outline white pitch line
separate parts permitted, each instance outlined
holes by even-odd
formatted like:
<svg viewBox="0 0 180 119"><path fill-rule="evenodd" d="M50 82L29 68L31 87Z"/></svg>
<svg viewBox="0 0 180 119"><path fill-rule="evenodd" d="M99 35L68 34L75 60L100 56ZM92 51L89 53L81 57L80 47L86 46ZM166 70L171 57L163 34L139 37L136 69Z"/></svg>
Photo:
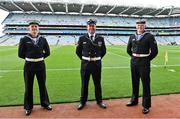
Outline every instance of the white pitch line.
<svg viewBox="0 0 180 119"><path fill-rule="evenodd" d="M175 52L180 52L180 50L168 50L166 51Z"/></svg>
<svg viewBox="0 0 180 119"><path fill-rule="evenodd" d="M168 69L168 71L173 72L177 72L173 69Z"/></svg>
<svg viewBox="0 0 180 119"><path fill-rule="evenodd" d="M129 59L132 59L130 57L124 56L116 53L110 52L107 53L111 54L121 57ZM157 65L151 63L152 66L157 67Z"/></svg>
<svg viewBox="0 0 180 119"><path fill-rule="evenodd" d="M151 63L152 67L157 67L157 65Z"/></svg>
<svg viewBox="0 0 180 119"><path fill-rule="evenodd" d="M80 68L58 68L54 69L45 69L48 71L73 71L80 70ZM131 67L129 66L123 66L119 67L102 67L102 69L128 69ZM0 72L5 72L3 73L10 72L19 72L24 70L8 70L4 69L6 70L0 70ZM154 66L150 66L153 68L160 68L165 66L163 65L158 65ZM179 65L166 65L166 67L180 67L180 63Z"/></svg>
<svg viewBox="0 0 180 119"><path fill-rule="evenodd" d="M132 58L128 57L115 53L111 52L108 53L121 57L129 59L130 59ZM153 67L157 67L157 65L151 63L151 64Z"/></svg>
<svg viewBox="0 0 180 119"><path fill-rule="evenodd" d="M124 56L116 53L110 52L108 51L109 54L111 54L121 57L125 58L130 59L130 57Z"/></svg>

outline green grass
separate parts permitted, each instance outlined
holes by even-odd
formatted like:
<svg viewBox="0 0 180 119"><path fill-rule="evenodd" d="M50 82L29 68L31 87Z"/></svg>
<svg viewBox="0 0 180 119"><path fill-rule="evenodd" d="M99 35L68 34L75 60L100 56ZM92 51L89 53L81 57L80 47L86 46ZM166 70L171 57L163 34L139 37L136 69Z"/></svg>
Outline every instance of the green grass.
<svg viewBox="0 0 180 119"><path fill-rule="evenodd" d="M51 56L46 59L47 77L47 86L50 99L51 103L70 102L79 101L81 84L79 66L80 68L80 61L75 54L75 46L51 46ZM129 57L126 52L126 46L107 46L107 53L103 60L102 80L103 96L104 99L115 98L129 97L131 94L131 83L129 63ZM0 48L0 106L11 105L23 105L24 88L23 71L24 60L17 57L17 47L13 46L5 46ZM153 66L155 65L158 67L152 67L151 74L151 86L153 95L165 94L176 93L180 93L180 46L159 46L159 53L157 58L152 62ZM39 92L38 88L37 81L35 81L34 86L34 103L39 104ZM168 65L173 65L166 68L161 67L164 63L164 58L165 50L168 50L169 60ZM94 100L94 88L92 80L90 80L89 91L89 100ZM142 96L142 88L140 88L140 93ZM175 72L168 71L172 68Z"/></svg>

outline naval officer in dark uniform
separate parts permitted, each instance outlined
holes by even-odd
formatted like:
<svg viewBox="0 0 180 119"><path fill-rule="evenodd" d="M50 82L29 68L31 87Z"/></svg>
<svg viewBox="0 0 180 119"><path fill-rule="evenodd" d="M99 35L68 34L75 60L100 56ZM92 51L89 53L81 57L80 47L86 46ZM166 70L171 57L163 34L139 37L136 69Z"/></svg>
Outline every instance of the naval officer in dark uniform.
<svg viewBox="0 0 180 119"><path fill-rule="evenodd" d="M131 68L132 86L132 96L130 102L126 105L129 106L133 106L138 104L139 90L139 83L141 78L143 88L142 105L143 106L142 113L146 114L150 112L149 108L151 107L151 100L150 81L150 70L151 72L150 65L152 60L157 56L158 52L157 42L156 41L154 37L151 33L145 31L145 22L144 20L140 20L136 22L136 26L137 32L133 35L130 36L129 41L127 47L127 52L131 57Z"/></svg>
<svg viewBox="0 0 180 119"><path fill-rule="evenodd" d="M40 35L39 34L39 23L35 21L33 21L29 23L29 31L31 32L22 38L20 40L18 52L18 56L23 59L25 60L24 71L25 92L24 97L24 107L26 115L30 115L32 111L33 107L33 87L34 77L36 76L38 83L39 87L40 95L41 106L46 109L48 110L52 110L52 108L50 105L50 104L46 87L46 74L45 63L44 59L48 57L50 55L50 51L48 43L46 39Z"/></svg>
<svg viewBox="0 0 180 119"><path fill-rule="evenodd" d="M102 66L101 61L104 56L106 53L106 48L104 40L105 39L101 36L96 34L96 20L92 19L89 19L87 23L87 29L88 33L80 37L77 45L76 52L77 55L81 61L81 83L82 81L81 88L81 94L80 103L78 107L78 111L79 110L83 109L86 104L87 99L88 95L88 87L90 76L91 74L92 76L95 88L95 95L97 103L97 105L101 108L105 109L106 107L106 106L102 101L101 79L101 68Z"/></svg>

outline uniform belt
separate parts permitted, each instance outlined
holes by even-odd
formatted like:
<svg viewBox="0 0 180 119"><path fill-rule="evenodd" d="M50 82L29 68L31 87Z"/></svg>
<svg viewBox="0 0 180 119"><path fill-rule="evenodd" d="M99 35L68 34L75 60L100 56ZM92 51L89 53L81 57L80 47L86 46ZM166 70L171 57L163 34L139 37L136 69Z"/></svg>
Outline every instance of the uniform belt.
<svg viewBox="0 0 180 119"><path fill-rule="evenodd" d="M101 57L86 57L82 56L82 59L89 61L94 61L101 60Z"/></svg>
<svg viewBox="0 0 180 119"><path fill-rule="evenodd" d="M136 57L147 57L151 54L139 54L133 53L132 55Z"/></svg>
<svg viewBox="0 0 180 119"><path fill-rule="evenodd" d="M25 58L26 61L35 62L43 61L44 60L43 56L42 58L35 58L37 59L31 58Z"/></svg>

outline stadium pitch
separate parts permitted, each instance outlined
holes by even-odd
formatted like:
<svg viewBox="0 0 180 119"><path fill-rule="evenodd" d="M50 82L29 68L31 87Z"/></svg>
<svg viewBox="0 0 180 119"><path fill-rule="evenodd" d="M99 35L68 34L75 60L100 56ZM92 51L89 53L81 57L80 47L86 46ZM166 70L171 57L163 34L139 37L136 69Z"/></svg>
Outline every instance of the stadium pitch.
<svg viewBox="0 0 180 119"><path fill-rule="evenodd" d="M51 46L51 56L46 59L47 77L47 86L50 99L51 103L55 103L72 102L79 101L81 84L80 73L80 61L75 53L75 46ZM130 58L126 52L126 46L107 46L107 53L103 60L102 80L103 96L104 99L122 98L131 96L131 89L130 64ZM17 53L18 46L0 46L0 88L1 86L0 95L0 106L15 105L23 105L24 88L23 71L24 60L18 58ZM151 89L152 95L156 95L176 93L180 93L180 56L180 46L159 46L159 53L157 57L153 61L151 67ZM39 104L39 94L37 83L35 79L34 92L34 103ZM92 80L90 80L89 91L89 100L94 100L94 88ZM164 66L165 54L166 50L168 53L168 62L166 68ZM140 95L142 95L142 89L140 89Z"/></svg>

